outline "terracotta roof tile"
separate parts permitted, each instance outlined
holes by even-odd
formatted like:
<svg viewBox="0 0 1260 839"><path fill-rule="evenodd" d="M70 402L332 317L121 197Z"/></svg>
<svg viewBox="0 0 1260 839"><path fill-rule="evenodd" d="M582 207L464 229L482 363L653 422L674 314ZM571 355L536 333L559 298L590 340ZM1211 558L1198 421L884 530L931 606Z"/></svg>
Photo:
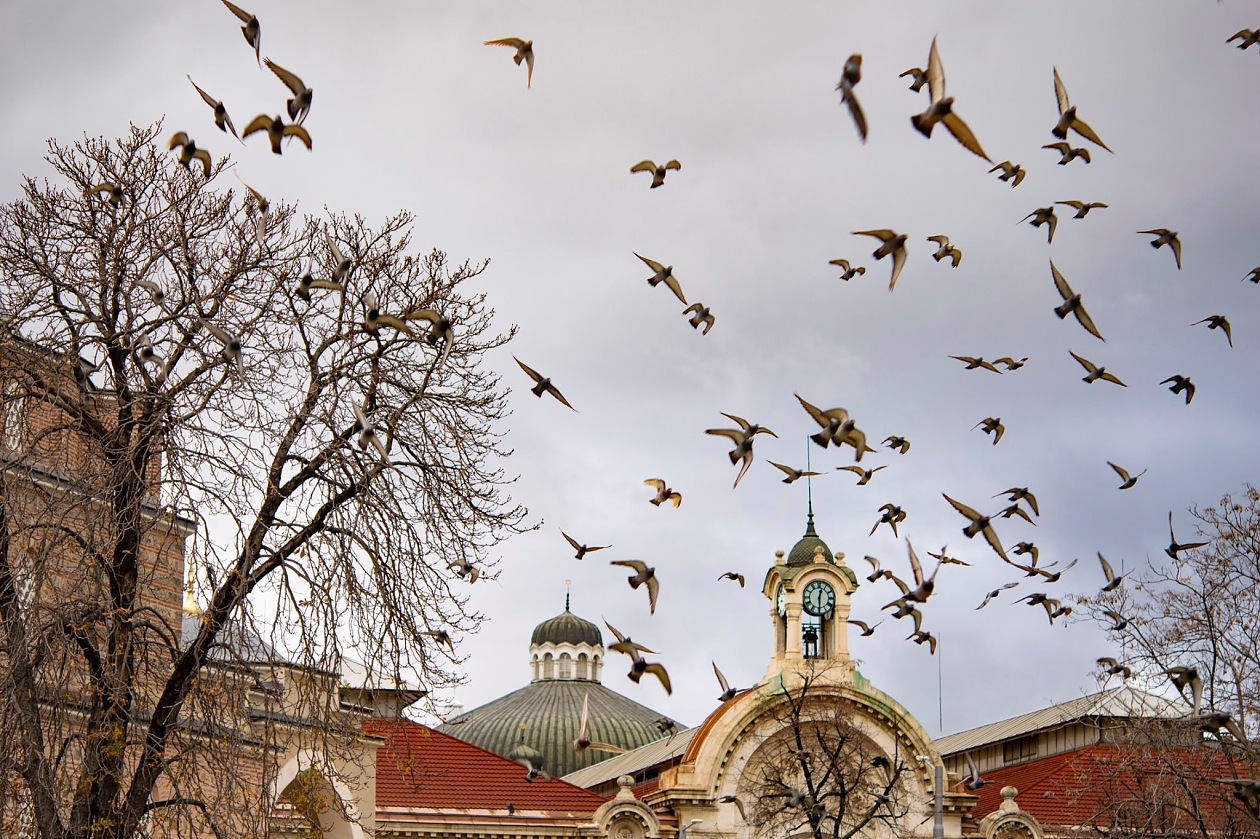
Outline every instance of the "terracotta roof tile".
<svg viewBox="0 0 1260 839"><path fill-rule="evenodd" d="M526 782L524 768L508 759L412 721L372 719L364 722L365 732L387 739L378 751L376 761L376 791L378 808L469 809L505 810L509 801L519 810L533 810L588 818L606 799L561 780Z"/></svg>
<svg viewBox="0 0 1260 839"><path fill-rule="evenodd" d="M1230 775L1224 756L1214 747L1165 749L1159 752L1131 745L1095 744L1083 748L984 773L986 784L974 792L980 799L970 813L977 820L999 808L1002 787L1013 786L1018 790L1017 803L1021 809L1031 814L1044 826L1109 825L1113 819L1113 805L1122 798L1130 797L1125 786L1159 784L1169 800L1175 800L1181 789L1181 779L1186 779L1202 813L1221 816L1232 807L1232 788L1211 779Z"/></svg>

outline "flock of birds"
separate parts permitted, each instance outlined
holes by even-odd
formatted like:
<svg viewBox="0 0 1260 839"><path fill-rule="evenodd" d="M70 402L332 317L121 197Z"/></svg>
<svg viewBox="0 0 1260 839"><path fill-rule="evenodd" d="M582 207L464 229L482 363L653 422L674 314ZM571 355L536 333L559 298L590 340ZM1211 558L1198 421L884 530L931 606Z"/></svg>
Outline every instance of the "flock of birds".
<svg viewBox="0 0 1260 839"><path fill-rule="evenodd" d="M310 151L313 139L303 124L312 107L313 91L295 74L262 55L259 18L227 0L221 2L243 24L240 28L260 67L267 67L290 92L282 115L256 115L239 135L224 103L188 79L213 114L214 126L241 141L264 132L275 155L294 137ZM1007 506L989 515L945 494L944 498L967 522L962 531L968 540L980 534L1003 563L1042 583L1054 584L1076 561L1055 572L1055 563L1039 566L1037 545L1023 540L1010 549L1028 563L1013 561L995 529L995 520L1018 517L1031 524L1041 514L1035 495L1026 487L1011 487L993 497L1006 496ZM937 639L923 627L922 607L934 593L937 575L943 565L970 565L941 550L929 575L907 538L910 575L904 580L871 555L869 582L890 581L901 594L883 607L897 620L909 618L914 630L905 639L935 650ZM910 118L914 128L928 139L939 124L966 150L993 164L972 130L955 110L955 98L947 95L942 61L934 37L925 68L914 67L904 71L913 92L929 89L926 109ZM808 436L819 448L852 449L854 464L835 467L853 473L862 487L888 465L867 468L860 465L864 454L876 451L845 407L821 409L798 395L798 403L818 430ZM455 325L437 310L425 309L395 314L382 312L372 295L364 294L362 327L373 335L385 327L442 348L443 362L456 339ZM1055 67L1052 80L1059 115L1043 148L1060 153L1060 166L1077 159L1091 163L1090 149L1073 147L1068 141L1072 132L1110 154L1112 150L1080 115ZM729 442L728 460L737 469L732 487L737 487L753 463L755 438L776 432L731 413L721 412L734 425L705 431ZM1163 671L1183 695L1188 690L1193 716L1207 732L1226 730L1241 740L1244 734L1227 713L1202 707L1202 685L1194 666L1178 665ZM328 278L315 278L310 262L297 283L296 294L309 302L315 289L347 295L347 280L356 265L329 233L324 236L333 269ZM717 320L705 304L689 301L671 265L634 253L654 273L645 280L651 288L663 285L683 304L691 326L707 335ZM608 648L630 657L629 679L637 683L644 674L656 677L668 694L673 689L665 666L643 656L657 653L608 624L617 641ZM1088 334L1105 342L1079 294L1050 260L1051 279L1062 304L1052 307L1059 320L1071 315ZM908 234L885 228L853 231L881 242L871 255L877 261L892 257L889 291L893 291L906 263ZM837 88L864 144L869 136L867 122L855 91L862 78L860 53L846 59ZM1020 221L1047 228L1047 244L1052 244L1058 221L1055 206L1071 207L1077 220L1109 205L1096 201L1064 200L1032 211ZM211 154L182 129L167 144L184 168L199 163L204 178L212 172ZM655 568L639 559L613 560L610 565L630 568L629 587L646 589L650 614L654 614L659 591ZM363 451L371 446L388 465L390 451L362 405L354 404L356 441ZM200 318L196 323L222 345L223 360L239 374L244 363L241 339ZM527 88L531 87L535 56L533 41L513 37L485 41L486 45L511 47L515 64L526 66ZM987 359L956 355L967 368L1001 374L1017 371L1028 362L1028 357ZM577 411L551 379L515 358L539 398L545 394ZM1016 601L1044 609L1051 624L1073 610L1045 591L1036 591ZM667 174L682 169L676 158L662 164L646 159L631 166L631 174L650 173L652 190L664 186ZM1167 246L1181 270L1183 245L1177 232L1166 227L1137 231L1154 237L1148 244L1157 249ZM1087 372L1082 381L1128 385L1104 367L1069 349L1069 354ZM963 250L944 233L926 237L937 247L932 259L959 267ZM678 508L684 498L662 478L644 480L654 491L650 504ZM85 191L85 197L102 199L116 209L127 196L121 185L105 181ZM908 513L895 503L885 503L870 534L886 524L896 536ZM246 183L260 243L265 235L269 201ZM1015 189L1024 181L1026 170L1008 159L988 170ZM1196 391L1191 377L1177 373L1160 382L1190 404ZM619 747L591 741L587 735L587 707L584 701L575 753L588 749L620 751ZM143 366L168 364L148 339L141 338L133 349ZM1124 580L1099 552L1103 594L1119 588ZM845 282L866 274L866 267L842 257L831 261ZM975 425L997 445L1006 430L1000 417L986 417ZM1225 315L1212 314L1192 324L1221 330L1232 348L1232 327ZM771 461L789 483L823 473ZM448 566L458 576L475 583L481 573L474 564L462 560ZM904 457L910 452L910 440L892 433L880 444ZM1241 50L1260 43L1260 30L1242 30L1230 38ZM1119 490L1131 489L1146 470L1133 474L1118 464L1107 462L1122 481ZM560 531L579 559L612 545L590 546ZM1113 657L1097 660L1107 674L1128 677L1132 669ZM1206 544L1177 542L1170 511L1168 556ZM1255 800L1260 793L1260 781L1229 781L1239 785L1239 795ZM977 610L1020 583L1010 581L985 594ZM723 702L738 695L714 663ZM163 290L147 279L138 283L162 306ZM857 619L848 621L868 637L879 627ZM1125 616L1108 610L1114 632L1127 627ZM968 755L973 774L965 780L971 790L983 782ZM522 758L529 781L546 774ZM452 645L449 634L441 630L429 633L438 643ZM744 575L729 571L720 577L744 585ZM1260 265L1244 279L1260 285ZM423 334L412 331L419 321L428 325Z"/></svg>

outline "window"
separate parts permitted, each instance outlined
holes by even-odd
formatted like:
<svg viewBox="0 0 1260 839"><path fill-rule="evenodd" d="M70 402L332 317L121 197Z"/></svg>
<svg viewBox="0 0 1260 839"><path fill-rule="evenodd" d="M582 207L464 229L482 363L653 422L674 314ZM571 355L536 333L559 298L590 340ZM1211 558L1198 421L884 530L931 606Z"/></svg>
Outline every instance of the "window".
<svg viewBox="0 0 1260 839"><path fill-rule="evenodd" d="M590 678L590 673L589 669L588 658L584 652L578 655L576 677L578 679L585 680Z"/></svg>
<svg viewBox="0 0 1260 839"><path fill-rule="evenodd" d="M1037 757L1037 739L1035 735L1031 735L1003 743L1003 763L1010 764Z"/></svg>
<svg viewBox="0 0 1260 839"><path fill-rule="evenodd" d="M574 678L572 657L567 653L561 653L558 660L558 668L557 677L560 679L572 679Z"/></svg>
<svg viewBox="0 0 1260 839"><path fill-rule="evenodd" d="M21 388L16 382L9 382L4 391L3 410L3 438L4 448L9 451L19 451L23 448L26 434L25 402Z"/></svg>

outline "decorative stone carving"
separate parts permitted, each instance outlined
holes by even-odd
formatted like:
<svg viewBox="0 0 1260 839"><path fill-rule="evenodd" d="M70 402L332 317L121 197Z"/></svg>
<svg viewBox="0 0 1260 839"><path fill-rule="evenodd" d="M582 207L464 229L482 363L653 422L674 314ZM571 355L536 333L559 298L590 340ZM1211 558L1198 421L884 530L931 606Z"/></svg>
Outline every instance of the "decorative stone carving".
<svg viewBox="0 0 1260 839"><path fill-rule="evenodd" d="M1044 834L1037 820L1030 814L1020 808L1015 800L1019 790L1012 786L1005 786L1000 793L1003 799L998 809L986 816L979 823L980 832L984 839L1044 839Z"/></svg>

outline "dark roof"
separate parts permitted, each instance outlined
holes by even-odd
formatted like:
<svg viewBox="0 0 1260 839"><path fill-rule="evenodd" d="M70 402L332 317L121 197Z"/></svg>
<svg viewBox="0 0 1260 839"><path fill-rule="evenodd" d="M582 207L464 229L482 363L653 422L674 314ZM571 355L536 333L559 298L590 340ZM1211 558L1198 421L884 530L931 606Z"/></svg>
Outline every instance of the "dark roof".
<svg viewBox="0 0 1260 839"><path fill-rule="evenodd" d="M602 797L560 780L526 782L524 768L505 758L420 724L402 719L374 719L363 722L366 733L386 738L386 742L376 753L376 805L381 808L481 809L505 809L510 801L516 809L573 814L587 820L604 801Z"/></svg>
<svg viewBox="0 0 1260 839"><path fill-rule="evenodd" d="M580 756L573 754L572 743L578 737L583 699L589 694L588 738L631 750L665 737L654 722L665 715L637 703L595 682L576 680L545 680L536 682L459 716L436 729L505 757L520 747L522 741L543 755L543 769L554 775L564 775L610 758L610 753L591 750Z"/></svg>
<svg viewBox="0 0 1260 839"><path fill-rule="evenodd" d="M807 526L804 534L787 555L787 566L802 566L812 563L816 547L821 546L825 560L834 563L833 554L825 543L818 535L814 527L812 506L807 518Z"/></svg>
<svg viewBox="0 0 1260 839"><path fill-rule="evenodd" d="M530 644L554 643L587 644L602 646L602 635L597 625L570 613L567 602L564 612L537 625L533 631Z"/></svg>

